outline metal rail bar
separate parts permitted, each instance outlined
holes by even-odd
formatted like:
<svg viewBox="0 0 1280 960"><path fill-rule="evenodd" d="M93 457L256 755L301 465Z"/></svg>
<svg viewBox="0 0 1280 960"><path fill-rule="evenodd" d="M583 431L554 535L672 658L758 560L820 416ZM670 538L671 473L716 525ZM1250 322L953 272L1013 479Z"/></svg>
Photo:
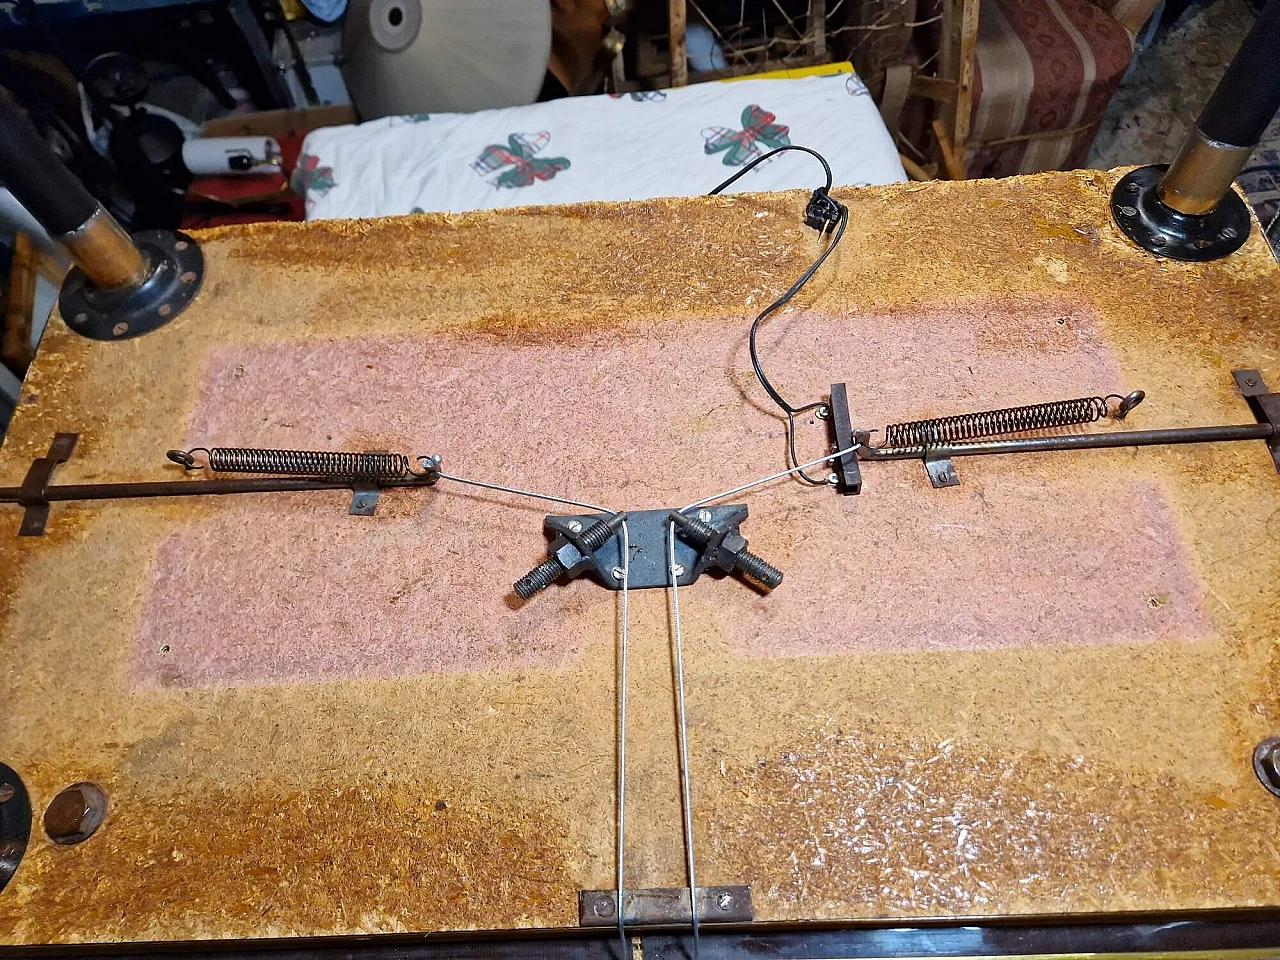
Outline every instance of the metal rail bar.
<svg viewBox="0 0 1280 960"><path fill-rule="evenodd" d="M1022 438L909 447L879 448L865 444L857 449L858 458L865 460L887 460L922 459L926 454L938 458L1000 454L1008 454L1153 445L1168 445L1247 440L1269 440L1277 433L1270 423L1193 427Z"/></svg>
<svg viewBox="0 0 1280 960"><path fill-rule="evenodd" d="M49 485L41 492L41 498L49 502L116 499L328 490L349 490L366 485L358 479L340 478L266 478L192 480ZM385 479L369 485L380 488L432 486L435 479L411 477L400 479ZM25 499L20 487L0 487L0 503L20 503Z"/></svg>

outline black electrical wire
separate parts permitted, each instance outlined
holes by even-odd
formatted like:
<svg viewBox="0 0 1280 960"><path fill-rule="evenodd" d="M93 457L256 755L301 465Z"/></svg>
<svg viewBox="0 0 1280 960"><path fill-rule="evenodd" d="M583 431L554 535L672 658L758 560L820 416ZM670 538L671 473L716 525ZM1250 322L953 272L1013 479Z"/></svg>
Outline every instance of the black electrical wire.
<svg viewBox="0 0 1280 960"><path fill-rule="evenodd" d="M1280 164L1263 164L1244 168L1237 174L1237 178L1252 174L1266 172L1274 175L1280 172Z"/></svg>
<svg viewBox="0 0 1280 960"><path fill-rule="evenodd" d="M749 353L754 373L763 388L785 415L790 466L797 466L800 462L797 455L795 441L795 415L826 406L821 400L797 407L788 403L770 381L765 373L757 345L758 332L764 321L791 301L820 268L842 239L848 222L848 209L837 203L839 214L830 242L811 265L787 291L758 314L751 326L749 336ZM786 145L759 156L712 190L708 195L717 195L756 166L776 155L792 149L811 155L821 163L825 174L825 185L815 191L810 203L810 209L820 202L835 203L827 196L834 180L831 169L825 158L815 150L797 145ZM803 482L816 486L824 485L823 481L814 479L802 471L797 474Z"/></svg>
<svg viewBox="0 0 1280 960"><path fill-rule="evenodd" d="M823 192L828 192L833 186L833 175L829 164L821 154L810 148L798 145L785 145L768 152L756 158L749 163L744 165L740 170L711 190L707 195L717 195L755 167L778 154L789 151L799 151L812 156L818 160L824 169L826 180Z"/></svg>

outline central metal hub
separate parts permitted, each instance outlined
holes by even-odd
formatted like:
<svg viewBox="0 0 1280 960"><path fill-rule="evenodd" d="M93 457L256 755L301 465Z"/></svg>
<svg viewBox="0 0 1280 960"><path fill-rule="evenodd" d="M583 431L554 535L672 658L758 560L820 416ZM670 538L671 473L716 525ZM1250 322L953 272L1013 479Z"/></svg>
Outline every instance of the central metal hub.
<svg viewBox="0 0 1280 960"><path fill-rule="evenodd" d="M671 585L670 556L670 509L627 512L626 519L630 558L628 581L629 589L663 588ZM622 556L623 540L620 529L591 553L592 565L586 574L607 588L618 591L622 588L623 572ZM675 539L675 572L677 586L688 586L695 582L708 567L707 559L699 548L678 535L678 527ZM705 507L691 513L692 517L717 528L736 534L741 523L747 518L748 510L744 504ZM608 515L587 514L545 517L544 531L554 539L560 536L573 537L602 520L608 520Z"/></svg>
<svg viewBox="0 0 1280 960"><path fill-rule="evenodd" d="M1209 261L1231 254L1244 243L1250 234L1252 222L1248 207L1239 195L1230 189L1212 210L1200 215L1182 213L1171 208L1160 199L1158 188L1167 166L1155 165L1134 169L1118 182L1111 196L1111 213L1117 225L1135 244L1155 254L1177 260L1197 262Z"/></svg>

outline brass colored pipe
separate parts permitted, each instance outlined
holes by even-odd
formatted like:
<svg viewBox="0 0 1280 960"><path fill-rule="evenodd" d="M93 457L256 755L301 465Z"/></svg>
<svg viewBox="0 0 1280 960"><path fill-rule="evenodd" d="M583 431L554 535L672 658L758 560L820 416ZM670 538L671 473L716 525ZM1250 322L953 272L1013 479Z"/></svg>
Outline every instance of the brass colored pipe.
<svg viewBox="0 0 1280 960"><path fill-rule="evenodd" d="M1157 195L1165 205L1178 212L1193 215L1202 215L1214 209L1230 189L1236 176L1244 166L1253 150L1251 146L1240 147L1211 140L1197 129L1193 129L1184 142L1175 159L1158 186Z"/></svg>
<svg viewBox="0 0 1280 960"><path fill-rule="evenodd" d="M55 237L68 248L77 264L97 288L112 291L137 287L147 278L149 269L148 259L113 217L99 205L89 219L74 230Z"/></svg>

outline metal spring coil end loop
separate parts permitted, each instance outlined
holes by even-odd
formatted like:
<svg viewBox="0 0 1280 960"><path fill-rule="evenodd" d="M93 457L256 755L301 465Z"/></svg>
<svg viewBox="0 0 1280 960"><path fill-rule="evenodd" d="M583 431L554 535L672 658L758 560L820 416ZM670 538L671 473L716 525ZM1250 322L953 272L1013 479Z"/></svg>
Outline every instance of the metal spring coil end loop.
<svg viewBox="0 0 1280 960"><path fill-rule="evenodd" d="M206 448L197 447L187 451L176 449L172 449L167 451L166 455L169 460L182 466L187 470L195 470L200 469L199 465L195 463L194 453L201 452L208 456L209 452Z"/></svg>
<svg viewBox="0 0 1280 960"><path fill-rule="evenodd" d="M417 464L419 469L413 471L416 476L422 476L426 477L437 476L441 471L442 457L438 454L433 455L421 455L414 458Z"/></svg>
<svg viewBox="0 0 1280 960"><path fill-rule="evenodd" d="M1109 415L1116 420L1122 420L1136 407L1145 400L1145 392L1141 390L1136 390L1122 397L1116 394L1107 395L1104 399L1108 401L1115 400L1119 401L1114 411Z"/></svg>

